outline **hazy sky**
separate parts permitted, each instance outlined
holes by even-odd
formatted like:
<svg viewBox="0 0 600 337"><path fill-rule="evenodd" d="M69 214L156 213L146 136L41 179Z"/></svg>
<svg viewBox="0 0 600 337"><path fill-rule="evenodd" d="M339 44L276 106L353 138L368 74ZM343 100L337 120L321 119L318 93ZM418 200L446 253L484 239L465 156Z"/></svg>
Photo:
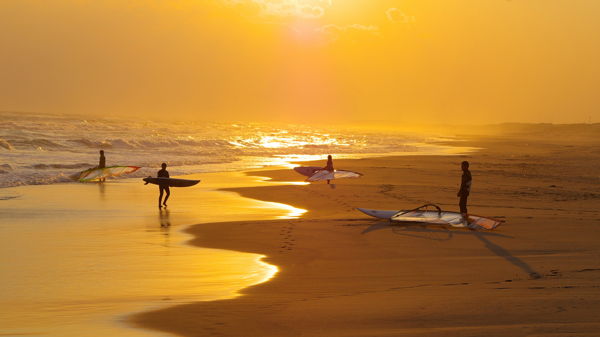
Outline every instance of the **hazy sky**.
<svg viewBox="0 0 600 337"><path fill-rule="evenodd" d="M234 121L312 122L357 119L444 123L552 122L557 123L600 122L600 0L185 0L0 0L0 110L9 111L139 116Z"/></svg>

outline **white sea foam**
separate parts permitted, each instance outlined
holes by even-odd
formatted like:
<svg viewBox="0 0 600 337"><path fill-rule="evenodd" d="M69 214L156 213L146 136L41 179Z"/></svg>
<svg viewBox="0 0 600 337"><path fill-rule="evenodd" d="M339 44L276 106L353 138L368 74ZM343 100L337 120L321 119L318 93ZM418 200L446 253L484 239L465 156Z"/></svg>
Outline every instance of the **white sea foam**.
<svg viewBox="0 0 600 337"><path fill-rule="evenodd" d="M301 159L319 159L329 154L337 158L354 158L395 153L422 152L422 148L416 144L426 140L398 133L369 132L328 126L322 129L303 125L241 124L177 121L169 122L145 119L84 117L0 112L0 171L0 187L67 182L71 175L98 164L99 150L105 151L107 165L130 165L143 167L138 172L117 179L154 175L162 162L167 162L171 175L207 172L241 170L283 164L292 158Z"/></svg>
<svg viewBox="0 0 600 337"><path fill-rule="evenodd" d="M12 147L7 141L0 139L0 148L2 148L8 150L15 150Z"/></svg>

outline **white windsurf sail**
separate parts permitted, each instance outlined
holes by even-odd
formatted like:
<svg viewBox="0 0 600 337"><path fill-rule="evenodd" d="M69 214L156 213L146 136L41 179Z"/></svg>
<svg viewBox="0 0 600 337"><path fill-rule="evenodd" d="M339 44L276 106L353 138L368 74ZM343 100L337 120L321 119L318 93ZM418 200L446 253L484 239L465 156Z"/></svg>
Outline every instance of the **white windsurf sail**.
<svg viewBox="0 0 600 337"><path fill-rule="evenodd" d="M131 166L110 166L112 167L99 168L95 168L87 170L72 176L72 178L81 182L94 181L92 180L104 179L111 176L118 176L116 175L131 173L136 171L141 167Z"/></svg>
<svg viewBox="0 0 600 337"><path fill-rule="evenodd" d="M303 175L309 177L313 175L317 172L323 169L322 167L317 167L311 166L309 167L295 167L294 170L298 173Z"/></svg>
<svg viewBox="0 0 600 337"><path fill-rule="evenodd" d="M384 210L376 210L357 208L360 211L370 216L382 219L387 219L393 222L397 222L409 224L411 223L439 225L448 225L454 227L463 227L482 230L492 230L505 221L471 214L464 214L457 212L442 211L438 206L430 204L411 210L394 211ZM428 206L433 206L438 210L429 210L425 208Z"/></svg>
<svg viewBox="0 0 600 337"><path fill-rule="evenodd" d="M467 227L468 224L461 213L453 212L447 212L443 211L441 212L429 210L415 210L413 211L401 212L390 218L392 221L405 222L413 222L434 224L445 225L449 225L455 227Z"/></svg>
<svg viewBox="0 0 600 337"><path fill-rule="evenodd" d="M304 181L309 182L314 182L324 180L331 180L345 178L355 179L361 177L363 174L351 171L339 170L330 171L323 169L318 171L307 179Z"/></svg>

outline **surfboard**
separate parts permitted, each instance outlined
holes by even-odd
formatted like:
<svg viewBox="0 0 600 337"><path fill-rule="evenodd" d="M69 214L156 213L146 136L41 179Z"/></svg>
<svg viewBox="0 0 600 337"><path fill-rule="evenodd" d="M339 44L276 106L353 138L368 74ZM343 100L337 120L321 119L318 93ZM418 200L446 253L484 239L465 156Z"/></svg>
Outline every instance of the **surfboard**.
<svg viewBox="0 0 600 337"><path fill-rule="evenodd" d="M368 209L358 208L356 209L370 216L375 217L380 219L384 219L388 220L392 217L400 212L401 211L387 210L376 210Z"/></svg>
<svg viewBox="0 0 600 337"><path fill-rule="evenodd" d="M199 180L179 179L175 178L155 177L148 177L143 179L148 185L148 183L157 185L161 186L176 187L186 187L193 186L199 183L201 181Z"/></svg>
<svg viewBox="0 0 600 337"><path fill-rule="evenodd" d="M85 182L102 179L113 176L117 176L121 174L131 173L136 171L141 167L131 166L109 166L111 167L98 168L94 168L86 170L71 176L72 179L77 180L81 182Z"/></svg>

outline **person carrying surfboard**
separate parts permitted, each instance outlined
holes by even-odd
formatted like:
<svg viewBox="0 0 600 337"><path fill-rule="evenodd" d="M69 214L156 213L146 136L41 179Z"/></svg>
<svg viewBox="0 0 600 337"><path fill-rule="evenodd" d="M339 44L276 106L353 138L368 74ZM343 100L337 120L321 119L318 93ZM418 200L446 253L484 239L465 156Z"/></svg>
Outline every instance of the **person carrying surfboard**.
<svg viewBox="0 0 600 337"><path fill-rule="evenodd" d="M332 156L330 155L328 155L328 158L327 163L325 168L324 166L324 170L327 170L329 172L334 172L334 170L332 160ZM330 184L330 180L327 180L327 184Z"/></svg>
<svg viewBox="0 0 600 337"><path fill-rule="evenodd" d="M467 210L467 199L470 193L471 186L472 182L472 176L470 171L468 170L469 166L469 162L464 160L461 164L461 168L463 172L460 189L458 193L457 192L457 197L460 197L459 205L460 209L460 212L464 214L468 213Z"/></svg>
<svg viewBox="0 0 600 337"><path fill-rule="evenodd" d="M165 185L159 184L159 190L160 192L159 197L159 201L158 206L160 210L161 206L162 208L161 203L163 195L163 192L166 192L166 195L163 204L166 209L167 205L167 201L170 195L170 190L169 186ZM163 168L157 172L157 177L162 177L169 178L169 174L167 170L166 171L167 164L163 162L161 166Z"/></svg>

